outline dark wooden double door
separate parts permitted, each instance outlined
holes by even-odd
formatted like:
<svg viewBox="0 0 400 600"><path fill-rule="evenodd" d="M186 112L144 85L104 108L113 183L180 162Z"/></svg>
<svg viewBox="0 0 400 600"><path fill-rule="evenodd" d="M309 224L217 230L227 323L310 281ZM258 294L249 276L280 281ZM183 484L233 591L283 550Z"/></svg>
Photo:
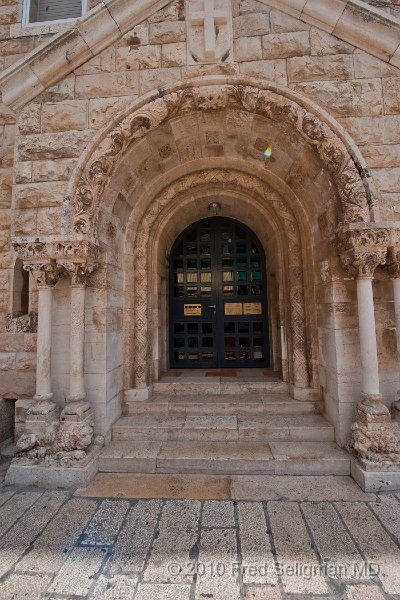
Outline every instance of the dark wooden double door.
<svg viewBox="0 0 400 600"><path fill-rule="evenodd" d="M257 237L246 227L237 221L221 217L212 217L200 221L187 228L174 243L170 258L170 368L241 368L269 366L269 351L265 255Z"/></svg>

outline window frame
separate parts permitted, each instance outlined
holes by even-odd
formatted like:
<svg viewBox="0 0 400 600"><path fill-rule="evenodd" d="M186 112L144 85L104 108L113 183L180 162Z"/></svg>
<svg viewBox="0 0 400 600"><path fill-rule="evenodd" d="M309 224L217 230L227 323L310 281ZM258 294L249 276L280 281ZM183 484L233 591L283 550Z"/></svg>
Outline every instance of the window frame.
<svg viewBox="0 0 400 600"><path fill-rule="evenodd" d="M52 25L57 24L65 24L74 22L78 19L86 15L88 11L88 0L81 0L82 9L82 13L80 17L74 17L63 19L30 22L29 19L30 8L31 0L24 0L23 5L22 23L22 27L28 28L29 27L36 27Z"/></svg>

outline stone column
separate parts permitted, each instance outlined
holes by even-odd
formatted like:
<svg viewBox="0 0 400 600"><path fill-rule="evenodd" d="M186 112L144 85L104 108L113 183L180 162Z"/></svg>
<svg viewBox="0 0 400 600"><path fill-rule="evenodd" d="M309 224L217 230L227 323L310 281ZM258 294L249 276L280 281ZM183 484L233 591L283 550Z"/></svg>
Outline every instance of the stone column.
<svg viewBox="0 0 400 600"><path fill-rule="evenodd" d="M341 256L342 262L357 278L357 296L360 346L362 369L362 400L356 407L355 420L351 427L352 435L350 445L359 459L376 463L400 460L399 445L396 437L393 432L390 413L388 409L382 402L379 385L379 376L374 305L372 283L376 267L385 263L387 250L386 246L361 244L356 245Z"/></svg>
<svg viewBox="0 0 400 600"><path fill-rule="evenodd" d="M38 318L37 341L37 360L36 383L36 391L34 398L35 404L29 409L28 413L32 415L49 415L56 412L56 405L52 400L53 396L51 382L51 347L52 325L52 303L53 289L60 275L60 271L54 260L46 263L36 263L24 265L24 269L31 272L36 281L38 290Z"/></svg>
<svg viewBox="0 0 400 600"><path fill-rule="evenodd" d="M84 346L85 324L84 319L85 299L86 279L88 272L87 265L80 263L67 263L63 262L63 267L67 270L71 277L71 292L70 305L71 309L70 324L70 385L69 394L66 400L67 404L62 413L62 417L65 415L81 415L90 409L89 405L85 400L86 395L84 381Z"/></svg>
<svg viewBox="0 0 400 600"><path fill-rule="evenodd" d="M390 247L388 251L387 269L391 277L393 286L394 305L397 341L397 352L399 367L400 371L400 248ZM397 391L398 399L392 403L392 414L395 420L400 420L400 390Z"/></svg>

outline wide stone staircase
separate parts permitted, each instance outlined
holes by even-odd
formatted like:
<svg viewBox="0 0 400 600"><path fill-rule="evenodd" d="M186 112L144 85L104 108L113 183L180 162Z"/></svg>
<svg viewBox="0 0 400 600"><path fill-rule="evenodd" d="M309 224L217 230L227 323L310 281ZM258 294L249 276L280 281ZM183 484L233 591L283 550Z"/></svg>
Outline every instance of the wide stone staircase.
<svg viewBox="0 0 400 600"><path fill-rule="evenodd" d="M318 405L312 402L297 401L290 398L286 384L276 381L205 382L200 380L191 382L161 381L154 384L153 396L147 401L125 401L124 414L112 427L112 442L103 449L100 458L100 472L152 473L174 474L179 473L235 474L318 475L350 475L350 458L348 453L338 447L334 441L334 429L322 415L317 413Z"/></svg>

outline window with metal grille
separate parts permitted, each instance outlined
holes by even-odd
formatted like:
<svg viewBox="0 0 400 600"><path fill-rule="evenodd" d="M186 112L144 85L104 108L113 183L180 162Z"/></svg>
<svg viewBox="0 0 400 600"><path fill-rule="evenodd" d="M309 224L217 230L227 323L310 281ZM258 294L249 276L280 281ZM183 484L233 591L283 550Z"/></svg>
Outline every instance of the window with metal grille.
<svg viewBox="0 0 400 600"><path fill-rule="evenodd" d="M25 15L25 24L42 23L75 19L82 16L86 11L86 0L26 0Z"/></svg>

